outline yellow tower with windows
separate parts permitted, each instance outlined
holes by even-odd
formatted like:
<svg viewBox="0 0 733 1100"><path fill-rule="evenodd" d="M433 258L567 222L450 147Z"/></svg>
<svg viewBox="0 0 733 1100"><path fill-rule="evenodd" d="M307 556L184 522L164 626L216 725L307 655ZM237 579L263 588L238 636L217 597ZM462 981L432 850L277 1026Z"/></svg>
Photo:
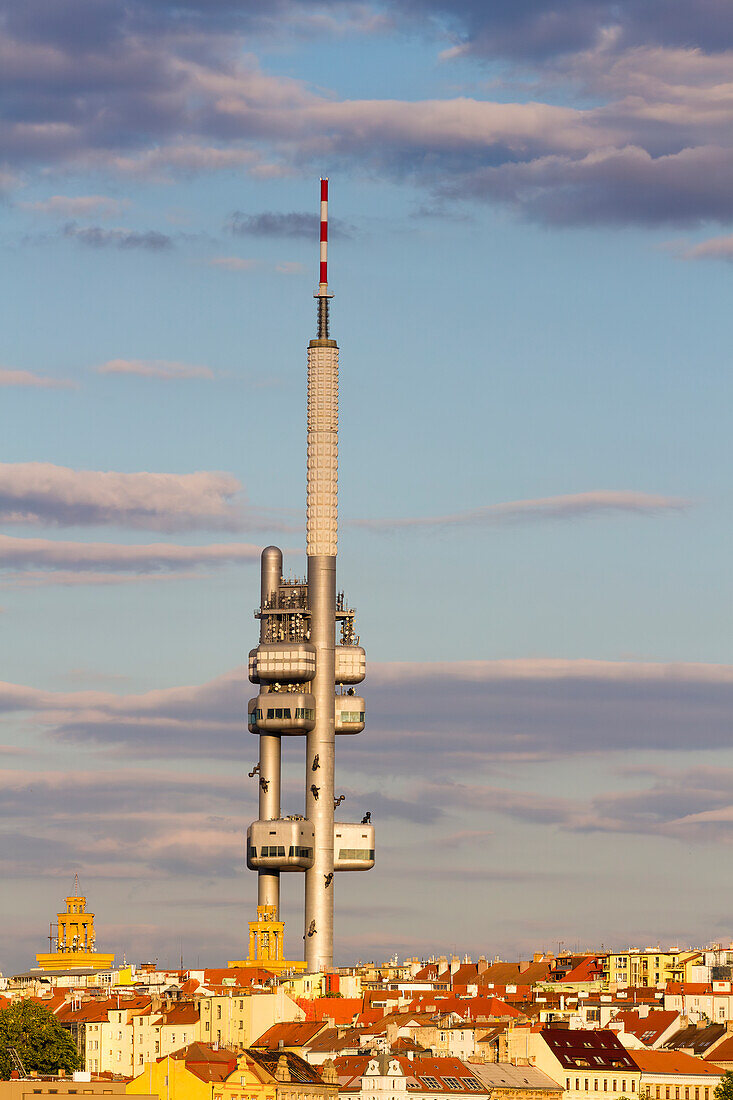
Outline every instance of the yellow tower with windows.
<svg viewBox="0 0 733 1100"><path fill-rule="evenodd" d="M66 898L66 911L57 914L56 951L36 955L37 964L42 970L55 971L79 968L92 968L96 970L108 970L114 966L114 954L101 954L96 952L94 925L94 914L86 911L86 898L80 894L78 875L75 875L74 892ZM53 940L52 934L49 938L52 946Z"/></svg>
<svg viewBox="0 0 733 1100"><path fill-rule="evenodd" d="M249 922L249 954L246 960L228 962L229 968L261 968L277 974L305 970L307 964L302 961L288 961L283 959L284 943L284 922L277 919L277 907L273 905L262 905L257 907L257 920Z"/></svg>

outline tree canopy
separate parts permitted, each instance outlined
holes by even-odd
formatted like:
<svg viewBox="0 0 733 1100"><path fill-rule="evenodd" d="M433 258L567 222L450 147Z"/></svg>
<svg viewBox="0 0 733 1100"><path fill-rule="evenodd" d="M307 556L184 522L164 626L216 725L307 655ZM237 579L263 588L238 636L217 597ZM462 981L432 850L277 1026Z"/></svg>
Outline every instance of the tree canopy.
<svg viewBox="0 0 733 1100"><path fill-rule="evenodd" d="M31 1000L25 999L14 1003L0 1013L0 1079L8 1081L13 1067L10 1048L16 1049L26 1071L34 1070L41 1074L55 1074L61 1069L68 1073L80 1067L80 1059L75 1043L68 1031L62 1027L47 1007Z"/></svg>
<svg viewBox="0 0 733 1100"><path fill-rule="evenodd" d="M733 1100L733 1072L727 1070L722 1076L718 1085L713 1094L715 1100Z"/></svg>

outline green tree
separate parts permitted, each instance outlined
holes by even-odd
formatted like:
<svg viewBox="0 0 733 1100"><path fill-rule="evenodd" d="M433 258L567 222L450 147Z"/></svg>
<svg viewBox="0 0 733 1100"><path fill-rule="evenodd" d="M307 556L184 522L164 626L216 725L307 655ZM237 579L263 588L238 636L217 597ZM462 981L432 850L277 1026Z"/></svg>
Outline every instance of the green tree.
<svg viewBox="0 0 733 1100"><path fill-rule="evenodd" d="M713 1094L714 1100L733 1100L733 1073L729 1070L724 1073L720 1079L720 1081Z"/></svg>
<svg viewBox="0 0 733 1100"><path fill-rule="evenodd" d="M68 1073L80 1067L80 1059L74 1041L69 1033L61 1026L48 1008L31 1000L21 1000L14 1003L0 1013L0 1079L8 1080L13 1069L10 1048L16 1049L26 1071L34 1070L42 1074L56 1074L60 1068Z"/></svg>

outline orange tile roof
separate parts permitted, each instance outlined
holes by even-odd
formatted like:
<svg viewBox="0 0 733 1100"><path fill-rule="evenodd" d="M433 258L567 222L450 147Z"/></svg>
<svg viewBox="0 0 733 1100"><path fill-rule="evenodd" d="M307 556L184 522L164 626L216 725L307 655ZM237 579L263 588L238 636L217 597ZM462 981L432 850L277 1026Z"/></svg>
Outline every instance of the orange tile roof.
<svg viewBox="0 0 733 1100"><path fill-rule="evenodd" d="M633 1060L642 1072L658 1074L674 1074L720 1076L722 1071L719 1066L712 1065L701 1058L678 1051L662 1051L634 1050L629 1052Z"/></svg>
<svg viewBox="0 0 733 1100"><path fill-rule="evenodd" d="M253 1048L276 1049L282 1041L284 1047L302 1046L324 1030L326 1025L321 1021L308 1022L304 1021L280 1023L273 1025L255 1042L251 1044Z"/></svg>

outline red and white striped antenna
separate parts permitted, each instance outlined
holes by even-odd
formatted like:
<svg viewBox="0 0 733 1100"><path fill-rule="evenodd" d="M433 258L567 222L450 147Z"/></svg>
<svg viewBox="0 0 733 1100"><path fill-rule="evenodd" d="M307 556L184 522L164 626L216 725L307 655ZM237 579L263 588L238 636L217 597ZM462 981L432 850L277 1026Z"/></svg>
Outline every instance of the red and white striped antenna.
<svg viewBox="0 0 733 1100"><path fill-rule="evenodd" d="M327 261L328 237L328 178L321 178L320 183L320 260L319 294L328 294Z"/></svg>
<svg viewBox="0 0 733 1100"><path fill-rule="evenodd" d="M328 239L328 178L320 178L320 250L319 281L318 291L314 296L317 300L318 309L317 316L318 327L317 332L319 339L329 339L329 300L333 295L328 288L327 261Z"/></svg>

